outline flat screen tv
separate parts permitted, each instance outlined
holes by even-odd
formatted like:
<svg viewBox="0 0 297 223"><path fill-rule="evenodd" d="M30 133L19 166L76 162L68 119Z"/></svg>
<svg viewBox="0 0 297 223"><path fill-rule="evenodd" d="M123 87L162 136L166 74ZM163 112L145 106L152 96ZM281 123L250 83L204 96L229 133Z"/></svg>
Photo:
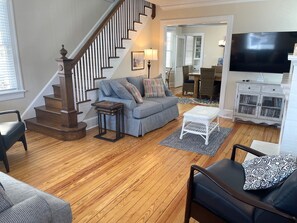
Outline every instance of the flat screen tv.
<svg viewBox="0 0 297 223"><path fill-rule="evenodd" d="M288 54L293 52L294 48L294 44L297 43L297 32L261 32L257 33L253 33L233 34L232 37L231 53L230 64L230 71L256 72L265 73L284 73L289 72L290 68L290 61L288 61Z"/></svg>

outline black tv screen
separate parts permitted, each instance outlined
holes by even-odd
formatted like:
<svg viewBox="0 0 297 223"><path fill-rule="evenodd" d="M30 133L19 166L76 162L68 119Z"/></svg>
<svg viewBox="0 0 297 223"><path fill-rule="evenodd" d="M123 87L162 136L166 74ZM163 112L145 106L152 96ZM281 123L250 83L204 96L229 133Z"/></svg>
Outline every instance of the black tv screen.
<svg viewBox="0 0 297 223"><path fill-rule="evenodd" d="M290 62L288 59L288 54L293 52L294 48L294 44L297 43L297 32L258 32L260 33L255 33L233 34L232 37L231 54L230 63L230 71L260 72L261 73L284 73L289 72L290 68Z"/></svg>

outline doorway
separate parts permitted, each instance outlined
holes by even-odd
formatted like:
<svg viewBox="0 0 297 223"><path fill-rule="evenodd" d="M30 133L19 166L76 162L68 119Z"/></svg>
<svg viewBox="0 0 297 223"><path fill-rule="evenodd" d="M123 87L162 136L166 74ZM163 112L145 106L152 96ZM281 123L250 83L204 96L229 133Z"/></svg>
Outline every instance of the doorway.
<svg viewBox="0 0 297 223"><path fill-rule="evenodd" d="M165 69L165 64L163 60L165 53L166 31L166 27L171 26L190 25L188 26L198 25L196 24L205 25L219 24L223 23L228 27L226 28L225 47L223 51L223 56L224 64L222 72L221 87L219 105L220 109L223 111L224 107L226 87L227 80L228 76L230 53L233 22L233 16L219 16L215 17L209 17L197 18L187 19L165 20L161 20L160 25L160 39L163 40L160 45L161 45L160 54L160 59L159 72L162 73ZM221 114L224 116L224 112Z"/></svg>

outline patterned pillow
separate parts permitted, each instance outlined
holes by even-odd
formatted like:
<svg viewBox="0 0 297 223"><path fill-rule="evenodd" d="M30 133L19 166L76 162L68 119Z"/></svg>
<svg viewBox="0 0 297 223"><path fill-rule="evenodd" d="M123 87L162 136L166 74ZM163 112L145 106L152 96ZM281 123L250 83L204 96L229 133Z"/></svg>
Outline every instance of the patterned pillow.
<svg viewBox="0 0 297 223"><path fill-rule="evenodd" d="M244 190L252 190L265 189L276 185L286 179L293 171L297 169L296 157L292 155L286 154L288 155L277 155L257 157L251 160L248 160L242 163L245 173L245 183L243 187Z"/></svg>
<svg viewBox="0 0 297 223"><path fill-rule="evenodd" d="M141 96L144 96L144 90L143 83L143 79L146 78L146 75L140 75L142 76L131 77L127 77L128 82L129 82L135 86L138 90L140 92Z"/></svg>
<svg viewBox="0 0 297 223"><path fill-rule="evenodd" d="M145 97L163 97L167 96L165 94L163 80L160 78L156 78L158 79L145 79L143 80L145 95Z"/></svg>
<svg viewBox="0 0 297 223"><path fill-rule="evenodd" d="M139 91L136 86L128 82L127 82L125 86L128 90L133 96L137 103L143 103L143 99Z"/></svg>

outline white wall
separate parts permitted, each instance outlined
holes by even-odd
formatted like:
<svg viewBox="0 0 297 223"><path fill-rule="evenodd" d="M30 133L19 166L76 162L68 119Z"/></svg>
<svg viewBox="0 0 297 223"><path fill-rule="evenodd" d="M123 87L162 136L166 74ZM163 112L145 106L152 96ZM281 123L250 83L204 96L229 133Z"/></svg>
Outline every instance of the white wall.
<svg viewBox="0 0 297 223"><path fill-rule="evenodd" d="M153 29L156 32L154 37L152 37L155 45L162 47L162 41L158 37L160 30L160 21L173 19L172 20L192 18L202 18L216 16L227 16L232 15L234 16L233 27L233 33L258 32L281 31L297 31L297 15L296 11L297 5L297 0L269 0L271 1L256 2L242 3L203 7L196 7L164 11L157 7L157 18L153 23ZM255 80L259 78L260 74L256 73L234 72L229 72L227 79L227 86L223 108L232 110L233 109L235 93L235 82L244 79L248 79ZM264 79L276 81L280 79L279 75L266 75Z"/></svg>
<svg viewBox="0 0 297 223"><path fill-rule="evenodd" d="M51 78L57 70L56 58L60 57L59 51L61 48L61 44L65 44L65 48L69 51L68 55L74 50L109 7L112 4L103 0L90 0L86 1L78 0L52 0L48 1L34 0L13 0L14 11L16 30L24 87L26 91L25 98L0 102L1 110L10 109L18 109L22 113Z"/></svg>
<svg viewBox="0 0 297 223"><path fill-rule="evenodd" d="M192 26L184 27L182 32L186 35L193 33L203 33L204 35L203 56L203 62L201 67L210 67L214 65L217 65L218 59L218 58L223 57L223 47L219 47L218 44L219 40L223 40L226 35L226 26L225 24L223 25L199 25L194 27Z"/></svg>

